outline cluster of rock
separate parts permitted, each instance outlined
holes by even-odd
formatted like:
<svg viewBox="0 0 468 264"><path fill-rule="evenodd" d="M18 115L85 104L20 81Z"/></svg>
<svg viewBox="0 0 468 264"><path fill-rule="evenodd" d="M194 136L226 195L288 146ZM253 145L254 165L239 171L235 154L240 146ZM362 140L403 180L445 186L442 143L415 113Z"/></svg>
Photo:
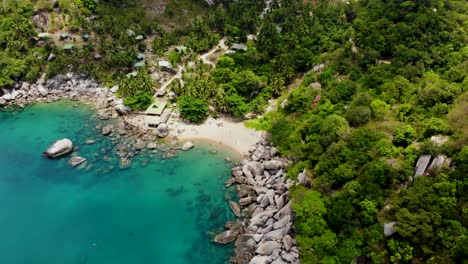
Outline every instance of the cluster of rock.
<svg viewBox="0 0 468 264"><path fill-rule="evenodd" d="M127 121L124 115L130 114L131 109L123 104L122 99L116 98L115 93L119 90L118 85L111 88L101 87L98 83L84 75L70 73L65 75L60 74L46 81L43 75L37 82L32 84L24 82L20 82L13 85L13 90L0 90L0 107L4 107L16 105L22 108L28 104L38 102L52 102L63 99L93 103L96 109L98 118L102 120L112 119L116 119L120 116L124 116L124 120L120 120L107 125L99 125L95 128L100 130L103 136L109 136L114 145L114 149L120 160L120 168L126 168L131 165L131 158L138 154L148 154L150 157L157 153L161 153L162 158L171 158L177 156L177 151L181 148L175 139L167 143L157 142L157 139L166 137L169 133L169 128L164 121L155 129L144 128ZM73 150L73 146L65 149L58 148L65 153L52 152L59 145L68 145L68 141L64 144L65 140L59 140L52 145L49 151L44 151L44 156L51 158L61 157L64 154L68 154ZM74 167L84 163L87 159L77 156L73 156L69 161L70 166ZM190 149L189 143L184 147ZM85 144L91 144L89 141Z"/></svg>
<svg viewBox="0 0 468 264"><path fill-rule="evenodd" d="M435 172L435 171L444 167L448 168L451 163L451 159L444 155L438 155L434 156L426 154L420 156L415 166L414 177L415 178L419 176L430 174ZM437 146L442 146L449 139L444 136L432 136L430 140Z"/></svg>
<svg viewBox="0 0 468 264"><path fill-rule="evenodd" d="M115 118L120 114L125 114L129 113L131 109L123 105L122 100L115 97L114 92L106 88L101 87L98 83L84 75L70 73L66 75L60 74L46 81L44 75L35 83L31 84L26 82L19 82L14 85L12 90L4 90L0 91L0 107L15 105L22 107L30 103L37 102L53 102L61 99L78 100L89 102L95 102L97 107L99 116L103 119L107 119L111 117Z"/></svg>
<svg viewBox="0 0 468 264"><path fill-rule="evenodd" d="M231 258L231 262L241 264L261 264L272 263L276 264L287 263L299 263L299 250L293 236L293 215L289 198L289 188L294 184L292 180L285 180L284 168L288 161L278 157L276 148L267 146L267 140L262 140L251 149L249 158L242 161L241 165L232 169L232 178L226 182L226 187L237 183L239 202L229 201L230 206L235 215L242 218L235 222L230 222L225 225L227 230L215 237L215 242L226 243L235 242L235 256Z"/></svg>

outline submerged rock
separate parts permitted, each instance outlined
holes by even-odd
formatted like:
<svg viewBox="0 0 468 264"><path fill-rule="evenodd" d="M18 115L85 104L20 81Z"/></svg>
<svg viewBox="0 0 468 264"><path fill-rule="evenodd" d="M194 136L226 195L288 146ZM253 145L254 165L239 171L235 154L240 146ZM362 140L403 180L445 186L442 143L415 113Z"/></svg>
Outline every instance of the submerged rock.
<svg viewBox="0 0 468 264"><path fill-rule="evenodd" d="M72 157L68 162L70 166L75 167L87 161L87 159L79 156L75 156L77 157Z"/></svg>
<svg viewBox="0 0 468 264"><path fill-rule="evenodd" d="M227 244L232 242L235 241L235 240L239 234L240 233L236 230L228 230L221 233L214 238L214 242L222 244Z"/></svg>
<svg viewBox="0 0 468 264"><path fill-rule="evenodd" d="M228 201L230 202L228 202L231 209L235 216L240 217L241 215L240 205L237 203L230 200Z"/></svg>
<svg viewBox="0 0 468 264"><path fill-rule="evenodd" d="M193 143L189 141L187 142L183 145L181 149L184 151L187 151L194 147Z"/></svg>
<svg viewBox="0 0 468 264"><path fill-rule="evenodd" d="M73 149L73 144L71 140L65 138L65 139L58 140L53 143L44 153L43 151L43 155L49 158L54 158L70 153Z"/></svg>
<svg viewBox="0 0 468 264"><path fill-rule="evenodd" d="M109 125L102 128L102 135L106 136L110 134L112 131L112 127L113 126Z"/></svg>

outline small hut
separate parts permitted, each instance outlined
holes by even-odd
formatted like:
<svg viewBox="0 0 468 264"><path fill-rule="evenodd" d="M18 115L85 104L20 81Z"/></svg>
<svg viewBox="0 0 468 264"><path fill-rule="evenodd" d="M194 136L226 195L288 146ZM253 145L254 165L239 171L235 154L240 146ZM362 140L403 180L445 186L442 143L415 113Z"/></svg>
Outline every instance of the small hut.
<svg viewBox="0 0 468 264"><path fill-rule="evenodd" d="M44 40L49 38L49 34L47 33L39 33L37 37L38 37L38 39Z"/></svg>
<svg viewBox="0 0 468 264"><path fill-rule="evenodd" d="M133 64L133 67L136 68L140 68L145 66L145 62L143 61L139 61L141 62L137 62Z"/></svg>
<svg viewBox="0 0 468 264"><path fill-rule="evenodd" d="M172 66L170 62L165 60L162 60L158 62L158 66L164 70L167 71L173 71Z"/></svg>
<svg viewBox="0 0 468 264"><path fill-rule="evenodd" d="M66 40L68 37L68 33L66 32L62 33L60 35L60 40Z"/></svg>
<svg viewBox="0 0 468 264"><path fill-rule="evenodd" d="M73 50L74 46L73 44L67 44L63 46L63 49L68 52L71 52Z"/></svg>
<svg viewBox="0 0 468 264"><path fill-rule="evenodd" d="M137 59L139 60L143 60L145 57L146 56L142 53L140 53L137 55Z"/></svg>
<svg viewBox="0 0 468 264"><path fill-rule="evenodd" d="M84 34L82 37L83 41L88 41L90 37L90 35L88 34Z"/></svg>
<svg viewBox="0 0 468 264"><path fill-rule="evenodd" d="M247 46L244 44L237 44L237 43L233 45L230 49L233 51L247 51Z"/></svg>
<svg viewBox="0 0 468 264"><path fill-rule="evenodd" d="M139 35L135 37L135 39L140 41L144 39L144 36L143 35Z"/></svg>

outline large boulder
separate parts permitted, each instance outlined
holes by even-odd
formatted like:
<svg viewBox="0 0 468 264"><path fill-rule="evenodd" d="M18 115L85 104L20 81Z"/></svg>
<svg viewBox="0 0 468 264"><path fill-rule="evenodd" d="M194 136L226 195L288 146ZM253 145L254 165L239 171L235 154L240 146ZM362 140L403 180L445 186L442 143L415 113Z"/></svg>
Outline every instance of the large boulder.
<svg viewBox="0 0 468 264"><path fill-rule="evenodd" d="M116 104L114 107L115 110L121 115L126 115L130 113L131 112L131 108L122 104Z"/></svg>
<svg viewBox="0 0 468 264"><path fill-rule="evenodd" d="M168 136L169 132L169 130L168 125L167 125L164 123L160 124L159 124L156 130L156 133L158 137L163 138Z"/></svg>
<svg viewBox="0 0 468 264"><path fill-rule="evenodd" d="M263 163L252 161L245 166L247 170L249 170L252 174L255 177L259 176L263 176L264 172L264 170L262 164Z"/></svg>
<svg viewBox="0 0 468 264"><path fill-rule="evenodd" d="M39 92L42 96L47 96L49 92L47 88L46 88L42 85L38 85L37 88Z"/></svg>
<svg viewBox="0 0 468 264"><path fill-rule="evenodd" d="M267 264L268 262L267 263L268 259L268 256L255 256L254 259L253 257L249 263L250 264Z"/></svg>
<svg viewBox="0 0 468 264"><path fill-rule="evenodd" d="M43 155L49 158L54 158L70 153L73 149L73 144L71 140L65 138L65 139L58 140L53 143L44 153L43 151Z"/></svg>
<svg viewBox="0 0 468 264"><path fill-rule="evenodd" d="M308 187L310 186L310 182L307 176L305 168L303 172L299 173L298 178L298 184L302 184L304 186Z"/></svg>
<svg viewBox="0 0 468 264"><path fill-rule="evenodd" d="M271 255L275 249L279 249L281 248L281 244L275 241L267 241L260 244L255 252L258 254L263 255Z"/></svg>
<svg viewBox="0 0 468 264"><path fill-rule="evenodd" d="M277 171L283 168L284 167L284 163L282 161L278 160L267 160L269 161L265 161L263 164L265 170L273 171Z"/></svg>
<svg viewBox="0 0 468 264"><path fill-rule="evenodd" d="M416 177L420 176L424 174L428 166L431 159L431 155L421 155L418 160L415 167L415 172L414 177Z"/></svg>
<svg viewBox="0 0 468 264"><path fill-rule="evenodd" d="M5 99L1 98L0 99L0 107L4 106L8 103L7 102Z"/></svg>
<svg viewBox="0 0 468 264"><path fill-rule="evenodd" d="M393 222L385 223L384 226L384 233L385 237L387 237L392 235L396 232L395 227L395 226L397 222L395 221L391 221Z"/></svg>

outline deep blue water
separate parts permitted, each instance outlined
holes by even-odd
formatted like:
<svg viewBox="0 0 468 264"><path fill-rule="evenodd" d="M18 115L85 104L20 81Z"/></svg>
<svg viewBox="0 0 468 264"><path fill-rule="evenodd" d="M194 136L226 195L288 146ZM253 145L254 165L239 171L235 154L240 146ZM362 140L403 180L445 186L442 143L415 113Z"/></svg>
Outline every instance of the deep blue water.
<svg viewBox="0 0 468 264"><path fill-rule="evenodd" d="M230 166L224 162L225 152L219 149L217 154L208 153L209 146L199 146L172 159L163 160L148 152L144 155L133 159L132 167L124 170L119 168L113 145L109 138L101 136L95 125L102 124L87 107L62 102L51 104L38 104L21 111L0 112L0 264L130 264L149 263L160 264L227 263L232 250L231 246L219 246L210 242L216 232L221 231L225 222L233 218L226 201L233 194L222 185L229 177ZM69 157L55 160L46 159L40 155L54 140L65 137L70 138L78 148L77 153L90 161L81 168L71 168L67 163ZM94 139L97 143L90 145L84 144L85 139Z"/></svg>

